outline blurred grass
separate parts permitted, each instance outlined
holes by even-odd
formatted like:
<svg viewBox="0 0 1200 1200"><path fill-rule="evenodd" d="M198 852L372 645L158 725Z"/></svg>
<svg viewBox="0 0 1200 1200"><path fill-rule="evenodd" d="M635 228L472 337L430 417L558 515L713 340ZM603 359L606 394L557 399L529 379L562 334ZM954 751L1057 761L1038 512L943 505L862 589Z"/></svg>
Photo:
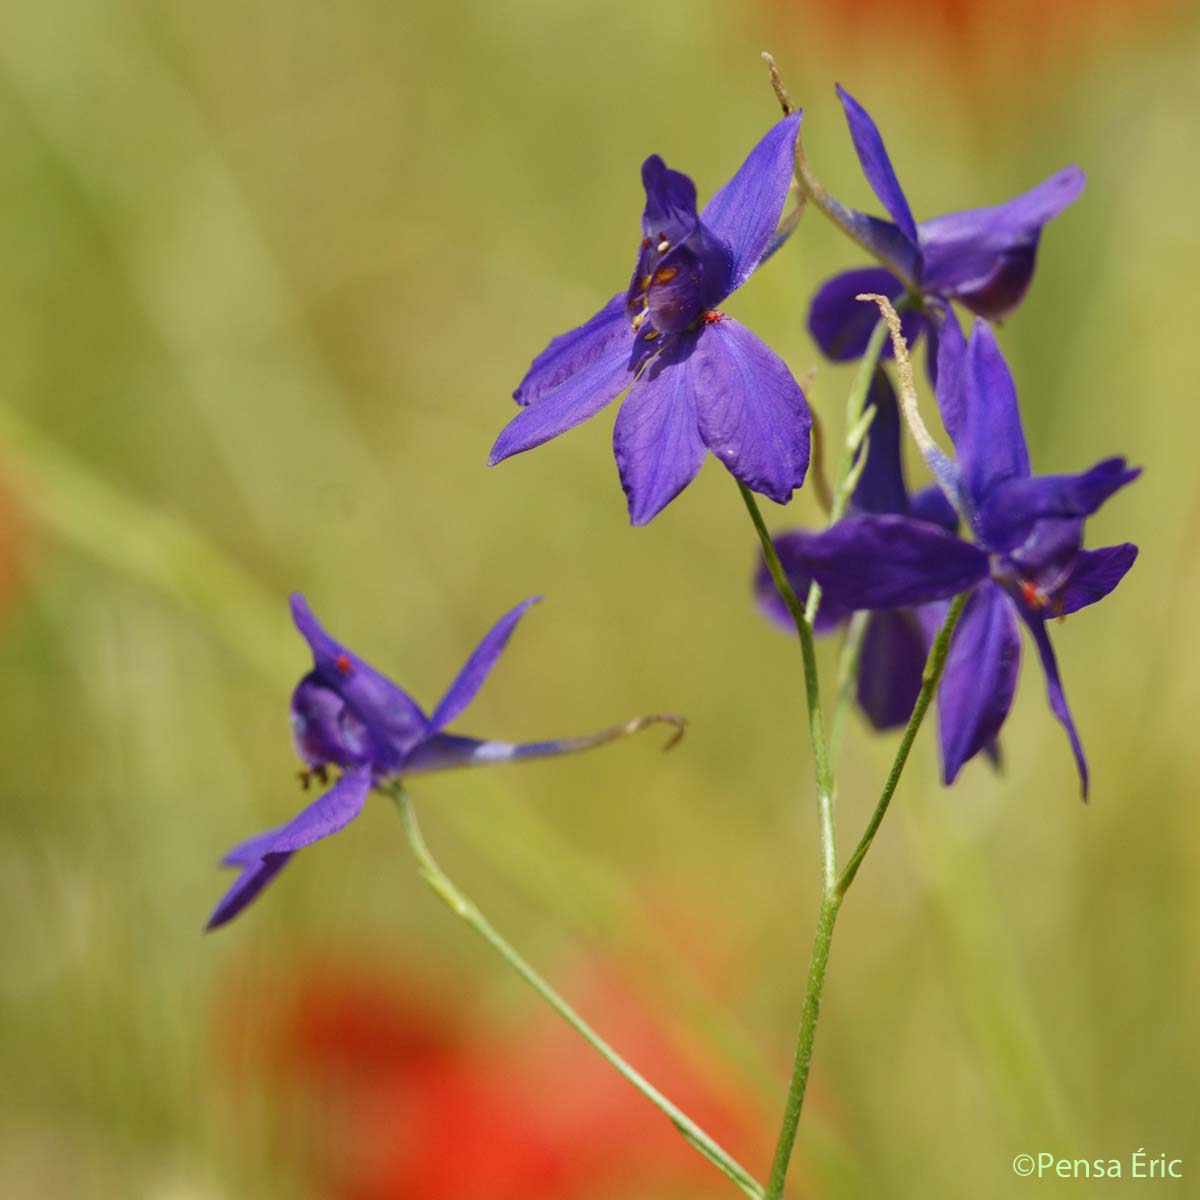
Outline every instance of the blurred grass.
<svg viewBox="0 0 1200 1200"><path fill-rule="evenodd" d="M648 530L629 531L607 441L612 415L489 473L482 464L527 359L621 284L640 207L637 165L652 150L693 173L703 195L724 179L775 112L756 54L770 43L806 113L806 147L824 182L847 201L869 205L829 84L836 75L877 113L918 216L1007 197L1069 160L1089 171L1086 197L1048 232L1031 296L1004 330L1038 467L1067 471L1119 450L1149 468L1089 529L1094 541L1137 540L1142 560L1114 598L1056 631L1064 671L1097 780L1092 806L1078 805L1069 754L1029 670L1008 728L1005 777L974 766L952 793L938 788L927 734L839 930L802 1152L823 1195L1012 1196L1009 1161L1019 1151L1124 1157L1141 1145L1185 1157L1198 1144L1199 824L1195 809L1200 495L1189 453L1200 432L1191 365L1196 233L1197 22L1182 17L1100 45L1061 48L1054 68L1007 88L936 72L929 48L897 56L888 30L846 46L788 6L486 3L178 6L60 0L0 17L0 137L7 167L1 214L0 487L23 508L21 590L4 602L0 888L7 917L0 1005L0 1191L19 1197L279 1197L303 1194L306 1154L268 1096L245 1095L224 1067L215 1004L244 966L342 942L470 982L483 1020L505 1022L531 1002L422 895L387 816L378 813L291 868L264 905L218 939L197 934L224 881L212 864L231 841L288 814L296 802L284 703L305 654L286 624L285 591L299 586L340 635L429 701L488 622L523 594L547 593L471 713L471 729L515 739L585 729L640 711L680 709L693 721L683 747L664 759L646 738L589 759L426 780L415 793L440 856L545 968L614 944L659 1010L679 1003L658 964L671 949L698 1058L712 1058L705 1014L723 1011L751 1045L733 1058L784 1080L817 888L796 656L749 608L745 584L754 551L730 481L714 466ZM733 307L801 372L816 359L802 320L812 286L855 255L813 215ZM855 725L842 758L843 829L864 820L891 747ZM521 856L528 836L592 865L586 892L554 902ZM822 365L811 398L835 428L850 373ZM777 524L817 519L807 494Z"/></svg>

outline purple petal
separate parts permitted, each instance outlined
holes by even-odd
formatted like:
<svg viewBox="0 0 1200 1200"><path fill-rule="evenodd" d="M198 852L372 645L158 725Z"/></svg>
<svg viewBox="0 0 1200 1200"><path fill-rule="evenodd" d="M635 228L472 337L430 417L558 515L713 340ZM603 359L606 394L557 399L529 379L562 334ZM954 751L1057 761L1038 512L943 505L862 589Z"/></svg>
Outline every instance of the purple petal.
<svg viewBox="0 0 1200 1200"><path fill-rule="evenodd" d="M693 480L704 459L706 448L699 431L692 376L685 362L697 344L694 337L685 335L673 338L636 383L620 410L614 428L614 453L634 526L645 525Z"/></svg>
<svg viewBox="0 0 1200 1200"><path fill-rule="evenodd" d="M721 462L746 486L782 504L789 500L793 490L803 485L809 459L811 417L803 393L783 361L751 332L731 318L721 315L717 321L704 326L693 351L682 367L689 373L702 438Z"/></svg>
<svg viewBox="0 0 1200 1200"><path fill-rule="evenodd" d="M909 509L909 500L903 472L899 407L894 391L885 371L876 369L866 399L866 404L875 408L875 414L868 430L867 457L851 500L853 512L879 514L907 514Z"/></svg>
<svg viewBox="0 0 1200 1200"><path fill-rule="evenodd" d="M909 515L916 519L936 525L952 534L958 530L959 516L939 485L931 484L913 495L910 500Z"/></svg>
<svg viewBox="0 0 1200 1200"><path fill-rule="evenodd" d="M1036 543L1039 534L1061 526L1075 529L1075 550L1082 539L1082 518L1090 516L1113 494L1141 475L1141 467L1128 467L1124 458L1107 458L1079 475L1034 475L1024 478L1004 480L990 489L977 514L978 535L994 551L1012 551L1026 572L1039 572L1045 553Z"/></svg>
<svg viewBox="0 0 1200 1200"><path fill-rule="evenodd" d="M979 534L991 548L1000 551L1010 550L1028 538L1036 525L1046 521L1080 520L1092 514L1113 494L1136 479L1141 474L1141 469L1128 467L1125 458L1116 457L1104 460L1083 473L1007 479L992 487L978 513Z"/></svg>
<svg viewBox="0 0 1200 1200"><path fill-rule="evenodd" d="M321 626L302 595L296 592L291 598L291 610L296 627L308 643L314 657L314 669L309 679L317 681L342 697L354 715L366 726L373 744L373 751L382 766L391 755L405 753L412 743L427 733L428 723L422 710L411 697L385 676L331 637Z"/></svg>
<svg viewBox="0 0 1200 1200"><path fill-rule="evenodd" d="M539 445L571 429L599 412L629 385L644 354L645 344L636 336L627 319L623 295L616 296L586 324L554 339L536 359L513 397L525 407L500 433L489 458L489 465Z"/></svg>
<svg viewBox="0 0 1200 1200"><path fill-rule="evenodd" d="M793 176L796 141L802 113L796 111L773 126L754 148L737 172L709 201L701 215L702 222L726 244L732 255L733 265L730 292L741 286L765 257L782 214Z"/></svg>
<svg viewBox="0 0 1200 1200"><path fill-rule="evenodd" d="M222 898L208 920L206 930L211 931L229 922L251 903L275 877L291 858L291 854L270 854L253 865L247 865Z"/></svg>
<svg viewBox="0 0 1200 1200"><path fill-rule="evenodd" d="M813 578L801 561L804 546L812 535L803 530L781 534L772 540L788 581L801 604L805 603ZM796 631L793 619L777 589L761 554L758 554L753 586L758 609L770 620L785 632L795 635ZM823 597L814 621L814 631L819 634L829 633L839 627L851 614L852 610Z"/></svg>
<svg viewBox="0 0 1200 1200"><path fill-rule="evenodd" d="M844 88L837 84L837 92L843 107L857 155L867 179L880 202L909 242L916 247L918 240L917 227L906 198L896 176L877 127L868 113Z"/></svg>
<svg viewBox="0 0 1200 1200"><path fill-rule="evenodd" d="M871 613L864 633L857 686L857 700L875 729L884 730L904 726L910 717L920 690L927 651L927 640L919 623L911 609Z"/></svg>
<svg viewBox="0 0 1200 1200"><path fill-rule="evenodd" d="M655 715L636 718L589 735L527 743L513 743L438 733L414 751L404 768L405 775L534 759L554 757L586 751L639 732L653 725L664 724L674 726L676 731L666 745L673 745L682 734L683 724L680 718L666 715Z"/></svg>
<svg viewBox="0 0 1200 1200"><path fill-rule="evenodd" d="M1067 732L1080 775L1083 799L1087 798L1089 783L1088 767L1082 746L1063 689L1056 659L1046 628L1046 621L1040 616L1021 609L1021 614L1035 641L1041 660L1046 679L1048 699L1052 711Z"/></svg>
<svg viewBox="0 0 1200 1200"><path fill-rule="evenodd" d="M325 838L341 830L361 813L372 785L372 773L369 766L361 766L348 771L326 792L281 829L271 847L271 856L295 851Z"/></svg>
<svg viewBox="0 0 1200 1200"><path fill-rule="evenodd" d="M988 575L988 557L980 548L945 533L935 526L903 516L859 516L847 518L820 534L794 533L790 548L796 562L819 582L830 601L851 609L889 609L915 606L956 595L973 586Z"/></svg>
<svg viewBox="0 0 1200 1200"><path fill-rule="evenodd" d="M339 692L322 681L315 670L303 677L293 692L291 700L291 727L293 743L299 757L312 769L333 764L347 767L374 760L385 763L393 753L386 734L376 735ZM423 737L424 729L416 729L412 737Z"/></svg>
<svg viewBox="0 0 1200 1200"><path fill-rule="evenodd" d="M989 326L977 318L971 332L962 366L960 388L959 436L956 442L957 459L963 485L977 509L983 507L991 490L1002 482L1030 475L1029 457L1021 424L1014 381Z"/></svg>
<svg viewBox="0 0 1200 1200"><path fill-rule="evenodd" d="M964 763L993 743L1011 708L1020 667L1020 638L1011 603L1000 588L989 582L978 588L969 600L953 637L937 695L938 700L943 780L948 785L953 783Z"/></svg>
<svg viewBox="0 0 1200 1200"><path fill-rule="evenodd" d="M966 357L966 343L952 307L945 305L937 334L937 348L935 376L935 395L942 421L953 444L958 448L963 429L963 370Z"/></svg>
<svg viewBox="0 0 1200 1200"><path fill-rule="evenodd" d="M1074 568L1054 607L1056 614L1066 616L1102 599L1115 589L1132 566L1138 554L1138 547L1128 542L1115 546L1079 552Z"/></svg>
<svg viewBox="0 0 1200 1200"><path fill-rule="evenodd" d="M462 713L475 697L503 651L522 616L541 597L531 597L513 608L492 627L472 653L431 716L429 724L432 731L440 731Z"/></svg>
<svg viewBox="0 0 1200 1200"><path fill-rule="evenodd" d="M828 280L819 288L812 301L808 319L808 330L824 355L834 361L849 361L859 358L865 353L871 333L880 317L877 306L855 299L860 293L881 294L897 302L905 294L905 286L894 274L882 268L863 268L844 272ZM901 316L902 331L911 348L929 322L919 311L905 311ZM891 339L885 339L881 358L891 357L893 353Z"/></svg>
<svg viewBox="0 0 1200 1200"><path fill-rule="evenodd" d="M230 849L220 860L220 866L244 868L257 866L272 848L274 843L284 826L278 826L255 835Z"/></svg>
<svg viewBox="0 0 1200 1200"><path fill-rule="evenodd" d="M653 155L644 161L641 173L646 199L642 222L643 234L653 241L666 240L672 245L682 242L694 231L698 222L696 187L687 175L667 167L661 157Z"/></svg>
<svg viewBox="0 0 1200 1200"><path fill-rule="evenodd" d="M1003 205L954 213L920 223L918 234L924 258L923 286L955 296L980 316L998 318L1008 313L1022 298L1033 275L1038 241L1043 227L1079 197L1086 181L1082 170L1068 166L1030 191Z"/></svg>
<svg viewBox="0 0 1200 1200"><path fill-rule="evenodd" d="M619 293L584 324L552 339L548 346L534 359L529 370L513 394L515 400L523 407L534 403L597 361L613 358L619 348L627 357L634 338L625 309L623 294Z"/></svg>

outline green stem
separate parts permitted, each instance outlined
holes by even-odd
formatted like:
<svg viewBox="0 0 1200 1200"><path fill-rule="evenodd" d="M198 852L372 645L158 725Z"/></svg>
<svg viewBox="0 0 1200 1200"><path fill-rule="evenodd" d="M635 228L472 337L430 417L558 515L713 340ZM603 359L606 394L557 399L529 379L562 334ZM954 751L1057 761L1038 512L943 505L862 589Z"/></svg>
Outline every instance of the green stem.
<svg viewBox="0 0 1200 1200"><path fill-rule="evenodd" d="M912 713L905 729L890 772L875 810L855 850L848 861L836 887L838 897L844 896L853 881L885 815L905 766L911 748L936 689L944 669L952 636L968 600L969 593L963 593L953 601L930 650L922 676L922 684Z"/></svg>
<svg viewBox="0 0 1200 1200"><path fill-rule="evenodd" d="M954 600L930 651L922 678L922 686L879 802L864 834L835 887L823 892L814 941L800 1029L782 1127L767 1187L766 1200L781 1200L804 1101L833 931L840 905L876 835L903 771L912 745L944 669L951 638L967 600L965 593Z"/></svg>
<svg viewBox="0 0 1200 1200"><path fill-rule="evenodd" d="M763 1189L753 1176L600 1037L503 937L499 934L478 909L443 872L429 850L421 833L411 801L398 781L383 787L395 804L420 873L435 893L489 945L544 1000L612 1066L631 1084L666 1115L689 1143L728 1177L752 1200L763 1200Z"/></svg>
<svg viewBox="0 0 1200 1200"><path fill-rule="evenodd" d="M772 579L792 618L800 641L803 662L810 737L814 756L822 868L823 890L828 893L836 886L837 872L836 842L833 813L833 775L825 738L812 626L784 571L774 544L764 522L753 492L739 480L738 487L759 537L765 562Z"/></svg>
<svg viewBox="0 0 1200 1200"><path fill-rule="evenodd" d="M819 835L822 870L822 895L794 1063L780 1131L773 1158L765 1200L781 1200L797 1133L810 1065L833 930L840 898L836 890L837 872L836 836L834 823L832 767L825 738L811 622L787 578L752 491L739 481L739 488L761 542L764 559L776 587L793 620L801 645L817 790Z"/></svg>
<svg viewBox="0 0 1200 1200"><path fill-rule="evenodd" d="M843 517L857 479L854 474L855 457L869 431L870 419L864 412L867 397L889 330L886 322L882 317L874 327L856 373L848 396L845 420L845 434L838 461L833 496L828 516L828 524L833 525ZM821 586L814 580L810 585L805 604L805 616L810 628L815 620L821 599ZM865 454L859 461L865 464Z"/></svg>
<svg viewBox="0 0 1200 1200"><path fill-rule="evenodd" d="M814 939L800 1027L781 1129L774 1154L765 1200L781 1200L798 1130L811 1063L816 1030L831 947L833 930L842 897L835 891L825 891L822 897Z"/></svg>

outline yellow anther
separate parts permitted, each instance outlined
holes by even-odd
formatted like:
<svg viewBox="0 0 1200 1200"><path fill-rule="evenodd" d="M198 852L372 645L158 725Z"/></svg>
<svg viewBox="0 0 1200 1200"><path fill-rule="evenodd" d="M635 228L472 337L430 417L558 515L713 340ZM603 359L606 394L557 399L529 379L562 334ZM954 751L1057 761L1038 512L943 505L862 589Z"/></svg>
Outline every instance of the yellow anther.
<svg viewBox="0 0 1200 1200"><path fill-rule="evenodd" d="M670 244L668 240L664 239L657 244L656 248L659 253L666 253L670 248Z"/></svg>

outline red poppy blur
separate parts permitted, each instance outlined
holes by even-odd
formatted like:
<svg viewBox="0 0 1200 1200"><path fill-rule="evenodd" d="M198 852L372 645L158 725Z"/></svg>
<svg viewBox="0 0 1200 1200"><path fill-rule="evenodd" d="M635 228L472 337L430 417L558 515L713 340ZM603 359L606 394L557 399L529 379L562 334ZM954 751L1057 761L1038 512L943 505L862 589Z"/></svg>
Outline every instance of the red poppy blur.
<svg viewBox="0 0 1200 1200"><path fill-rule="evenodd" d="M238 1074L255 1073L303 1111L318 1108L322 1137L304 1141L317 1195L335 1200L595 1200L618 1196L725 1196L729 1185L675 1131L669 1122L547 1009L530 1006L519 1024L496 1029L491 1017L456 1026L441 1014L462 1012L462 988L413 987L350 963L309 962L279 973L268 987L238 985L239 996L270 997L265 1012L248 1012L243 1004L224 1009L222 1027L236 1052ZM731 1085L702 1082L698 1073L638 1009L620 980L593 969L569 987L581 1007L644 1072L740 1158L763 1163L770 1151L757 1133L770 1122Z"/></svg>
<svg viewBox="0 0 1200 1200"><path fill-rule="evenodd" d="M861 43L885 43L902 59L915 49L934 57L947 82L974 90L990 81L979 69L993 67L1012 85L1012 70L1020 71L1023 81L1039 62L1072 59L1101 44L1151 30L1180 10L1180 0L1007 0L992 4L969 0L759 0L770 11L781 36L811 34L815 28L826 30L849 55L855 54Z"/></svg>

